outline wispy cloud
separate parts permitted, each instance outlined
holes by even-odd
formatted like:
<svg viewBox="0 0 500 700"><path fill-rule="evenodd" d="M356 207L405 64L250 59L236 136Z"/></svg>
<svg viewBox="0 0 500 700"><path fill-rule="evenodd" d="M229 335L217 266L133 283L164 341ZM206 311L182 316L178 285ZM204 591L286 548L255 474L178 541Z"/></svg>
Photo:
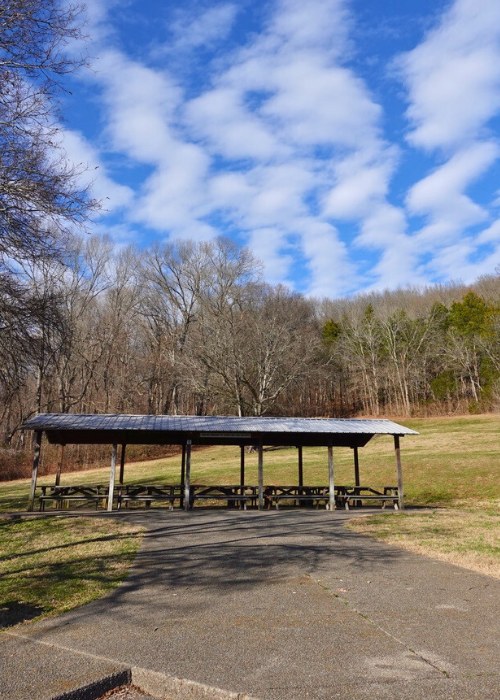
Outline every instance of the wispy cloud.
<svg viewBox="0 0 500 700"><path fill-rule="evenodd" d="M434 278L448 279L454 275L470 280L475 269L476 275L484 272L486 259L491 261L491 245L486 251L482 234L471 228L491 219L489 203L475 199L470 193L472 185L487 173L500 155L500 147L490 121L500 113L500 5L494 0L486 0L479 4L470 0L456 0L445 13L436 27L431 30L420 45L398 60L408 90L409 106L407 112L410 127L406 138L411 145L429 152L435 151L447 160L410 187L405 200L410 215L424 216L426 223L415 235L421 255L427 256L426 272Z"/></svg>
<svg viewBox="0 0 500 700"><path fill-rule="evenodd" d="M362 80L342 64L341 58L348 49L348 13L342 0L314 0L306 7L296 0L284 0L276 5L261 33L253 35L224 61L207 67L211 85L189 100L170 72L132 60L117 49L107 49L95 67L106 111L106 135L113 147L134 162L150 166L151 170L139 191L128 219L170 236L204 238L216 235L224 225L245 237L251 246L265 258L270 280L292 282L294 265L306 257L305 268L309 273L301 288L316 294L342 293L352 288L353 265L332 221L374 201L384 202L395 153L381 140L379 123L381 112ZM189 38L191 49L206 35L208 43L219 31L229 31L237 10L228 4L217 7L199 17ZM350 199L341 204L342 190L351 192ZM361 181L354 195L354 179ZM332 159L339 160L339 167L332 167Z"/></svg>
<svg viewBox="0 0 500 700"><path fill-rule="evenodd" d="M486 210L464 194L468 186L485 172L499 156L500 148L497 143L489 142L478 142L456 152L446 163L418 182L410 190L407 197L407 204L411 213L435 216L444 216L453 225L461 227L477 223L488 217Z"/></svg>
<svg viewBox="0 0 500 700"><path fill-rule="evenodd" d="M201 12L198 16L194 17L192 9L178 12L175 21L170 25L169 29L173 37L167 48L169 52L177 52L202 46L206 49L212 45L223 41L230 32L238 12L238 4L230 3L223 3L209 8Z"/></svg>
<svg viewBox="0 0 500 700"><path fill-rule="evenodd" d="M106 214L131 205L134 197L133 190L129 187L118 183L110 177L104 164L100 153L79 133L72 130L61 128L60 133L60 140L69 162L73 164L80 173L80 180L83 187L90 187L95 198L99 201L102 208L102 212Z"/></svg>
<svg viewBox="0 0 500 700"><path fill-rule="evenodd" d="M492 120L500 113L500 4L495 0L454 0L414 49L394 60L407 97L406 132L384 132L388 120L387 105L372 91L368 76L356 61L356 6L348 0L280 0L260 4L249 29L242 18L251 5L237 2L193 3L166 8L171 21L160 28L143 51L126 52L106 11L116 0L89 3L97 59L88 81L96 91L102 127L98 146L86 144L81 135L68 133L68 148L77 160L97 164L96 191L109 193L110 211L122 211L121 219L109 219L111 230L126 240L134 229L146 236L206 239L220 234L235 235L264 260L267 280L287 283L315 296L347 294L355 290L421 284L481 272L494 263L500 247L498 226L494 224L495 189L486 197L478 197L476 189L500 155ZM123 169L104 167L112 153ZM401 167L406 168L404 184L394 187ZM127 171L134 174L134 191L125 183ZM408 166L416 151L422 152L415 167Z"/></svg>
<svg viewBox="0 0 500 700"><path fill-rule="evenodd" d="M500 4L495 0L456 0L438 24L418 47L401 58L400 66L409 91L410 104L407 112L411 125L408 138L413 145L429 149L439 148L444 149L461 147L464 141L477 139L490 119L500 110L500 74L498 67L500 60Z"/></svg>

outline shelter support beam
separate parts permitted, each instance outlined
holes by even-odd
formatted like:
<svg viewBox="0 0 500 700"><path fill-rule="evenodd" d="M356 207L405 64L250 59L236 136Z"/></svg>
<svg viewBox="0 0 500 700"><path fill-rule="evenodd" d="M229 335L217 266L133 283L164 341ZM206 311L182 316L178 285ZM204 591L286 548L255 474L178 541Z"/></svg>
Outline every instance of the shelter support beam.
<svg viewBox="0 0 500 700"><path fill-rule="evenodd" d="M263 445L261 441L258 446L258 509L263 511L264 507L264 487L263 464Z"/></svg>
<svg viewBox="0 0 500 700"><path fill-rule="evenodd" d="M191 451L192 441L187 439L185 449L185 469L184 492L184 509L186 512L190 510L190 493L191 471Z"/></svg>
<svg viewBox="0 0 500 700"><path fill-rule="evenodd" d="M30 492L30 496L28 506L28 511L33 511L35 498L38 471L41 453L42 431L36 431L35 434L34 449L34 453L32 469L32 475Z"/></svg>
<svg viewBox="0 0 500 700"><path fill-rule="evenodd" d="M240 485L242 489L245 485L245 446L241 444L240 449Z"/></svg>
<svg viewBox="0 0 500 700"><path fill-rule="evenodd" d="M354 468L355 486L358 487L360 486L360 480L359 457L358 448L356 445L353 449L354 455Z"/></svg>
<svg viewBox="0 0 500 700"><path fill-rule="evenodd" d="M298 483L299 487L303 487L304 483L303 476L303 448L302 446L298 446Z"/></svg>
<svg viewBox="0 0 500 700"><path fill-rule="evenodd" d="M109 486L108 497L107 510L111 512L113 508L113 504L115 481L116 472L117 452L117 444L113 444L112 449Z"/></svg>
<svg viewBox="0 0 500 700"><path fill-rule="evenodd" d="M184 504L184 499L185 477L186 453L186 445L184 444L182 445L181 468L181 475L180 482L181 486L180 507L183 508Z"/></svg>
<svg viewBox="0 0 500 700"><path fill-rule="evenodd" d="M119 484L123 486L124 480L124 468L125 464L126 448L126 444L122 444L121 446L120 463Z"/></svg>
<svg viewBox="0 0 500 700"><path fill-rule="evenodd" d="M396 460L397 475L398 489L398 505L400 510L404 510L404 491L402 465L401 461L400 446L400 435L394 435L394 444Z"/></svg>
<svg viewBox="0 0 500 700"><path fill-rule="evenodd" d="M335 497L334 474L334 469L333 448L330 444L328 447L328 464L329 486L329 510L332 511L336 509L335 502Z"/></svg>

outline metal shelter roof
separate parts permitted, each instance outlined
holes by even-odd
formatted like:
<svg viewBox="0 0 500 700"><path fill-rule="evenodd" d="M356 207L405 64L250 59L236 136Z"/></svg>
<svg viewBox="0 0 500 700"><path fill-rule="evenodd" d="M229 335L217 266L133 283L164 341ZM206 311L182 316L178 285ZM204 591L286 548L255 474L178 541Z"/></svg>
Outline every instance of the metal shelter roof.
<svg viewBox="0 0 500 700"><path fill-rule="evenodd" d="M37 415L24 423L22 428L45 432L49 442L60 444L110 444L114 443L133 444L183 444L189 439L194 444L236 444L241 445L262 443L268 445L328 445L353 447L365 445L374 435L416 435L416 431L386 419L358 419L259 417L142 415L104 414L65 414L54 413Z"/></svg>

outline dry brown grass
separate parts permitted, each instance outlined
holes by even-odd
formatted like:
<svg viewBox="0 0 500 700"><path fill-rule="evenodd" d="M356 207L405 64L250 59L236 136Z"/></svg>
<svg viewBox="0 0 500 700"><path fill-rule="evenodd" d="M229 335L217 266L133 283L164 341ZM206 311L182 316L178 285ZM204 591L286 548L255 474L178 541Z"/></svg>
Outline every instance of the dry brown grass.
<svg viewBox="0 0 500 700"><path fill-rule="evenodd" d="M500 579L500 510L491 502L480 509L442 509L424 512L412 513L386 514L357 518L348 523L349 528L388 543L396 545L410 551L438 559Z"/></svg>

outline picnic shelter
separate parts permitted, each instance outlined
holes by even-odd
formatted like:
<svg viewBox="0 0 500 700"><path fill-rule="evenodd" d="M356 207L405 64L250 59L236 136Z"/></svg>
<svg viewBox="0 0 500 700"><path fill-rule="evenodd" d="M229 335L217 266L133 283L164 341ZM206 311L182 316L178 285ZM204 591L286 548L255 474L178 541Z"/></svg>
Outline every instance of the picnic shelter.
<svg viewBox="0 0 500 700"><path fill-rule="evenodd" d="M43 435L51 443L63 447L70 444L109 444L111 448L111 463L108 484L103 488L61 486L62 457L53 487L43 487L39 499L41 509L49 499L59 504L86 498L98 504L105 501L108 510L125 505L132 500L143 501L146 506L157 500L166 500L172 508L176 502L188 512L197 501L222 500L233 506L244 508L248 505L263 509L292 501L299 505L323 503L330 510L343 506L361 505L363 501L389 503L400 509L404 509L404 491L400 439L406 435L417 435L416 431L386 419L358 419L155 415L91 414L45 413L34 416L23 424L23 430L34 430L34 452L29 507L33 511L37 492L37 482ZM124 478L126 447L133 444L177 445L182 451L179 482L175 484L155 485L125 485ZM191 483L192 447L196 445L233 445L240 447L240 484L208 486ZM394 443L396 485L388 486L381 492L360 483L359 452L374 436L392 436ZM297 448L297 484L290 486L265 485L264 447L285 446ZM308 447L326 447L325 487L304 485L303 464L303 450ZM347 447L353 450L353 483L348 486L335 483L334 447ZM247 484L245 476L245 452L250 447L258 452L258 484ZM121 446L118 477L118 446Z"/></svg>

